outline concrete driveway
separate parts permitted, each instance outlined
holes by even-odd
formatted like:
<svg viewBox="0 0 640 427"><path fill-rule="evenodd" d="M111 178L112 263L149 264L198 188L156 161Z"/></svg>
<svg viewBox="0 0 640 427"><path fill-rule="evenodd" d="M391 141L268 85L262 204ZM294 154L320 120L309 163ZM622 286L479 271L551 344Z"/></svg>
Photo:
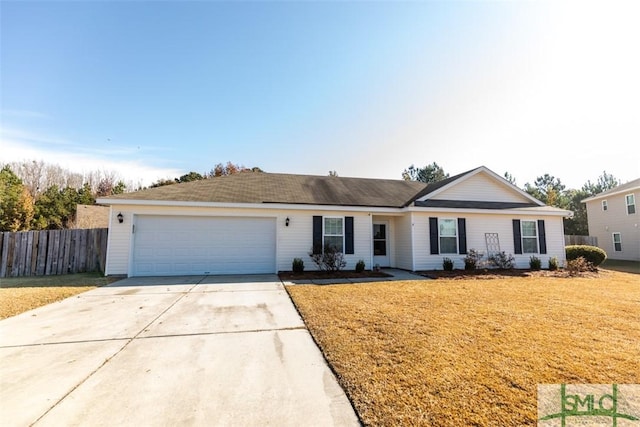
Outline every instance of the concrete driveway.
<svg viewBox="0 0 640 427"><path fill-rule="evenodd" d="M165 426L188 425L279 426L288 425L303 426L358 425L358 420L349 402L310 336L276 275L259 276L200 276L157 278L129 278L8 319L0 321L0 425L106 425Z"/></svg>

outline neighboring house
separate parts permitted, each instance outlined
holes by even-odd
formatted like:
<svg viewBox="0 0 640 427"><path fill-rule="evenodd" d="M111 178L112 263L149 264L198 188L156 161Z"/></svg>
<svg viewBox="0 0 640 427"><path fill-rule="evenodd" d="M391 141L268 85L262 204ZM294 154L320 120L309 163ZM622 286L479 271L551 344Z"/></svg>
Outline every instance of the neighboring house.
<svg viewBox="0 0 640 427"><path fill-rule="evenodd" d="M106 206L90 205L84 205L78 204L76 207L76 215L74 228L80 229L103 228L107 228L109 225L109 218L110 208Z"/></svg>
<svg viewBox="0 0 640 427"><path fill-rule="evenodd" d="M583 200L586 205L588 222L589 235L597 237L599 247L605 250L609 259L640 261L640 213L638 213L640 192L640 178Z"/></svg>
<svg viewBox="0 0 640 427"><path fill-rule="evenodd" d="M465 255L471 248L485 253L504 251L515 256L517 268L528 268L531 255L540 258L546 267L549 257L556 257L561 265L565 261L563 221L572 212L545 205L485 167L480 167L432 184L411 181L261 173L245 173L143 190L99 199L98 203L111 206L111 215L106 274L136 276L203 274L268 273L291 270L293 258L301 258L308 270L315 268L308 254L315 247L318 251L324 245L336 245L345 255L348 269L353 269L360 259L368 266L392 267L415 271L420 270L442 269L443 257L452 258L456 268L463 268Z"/></svg>

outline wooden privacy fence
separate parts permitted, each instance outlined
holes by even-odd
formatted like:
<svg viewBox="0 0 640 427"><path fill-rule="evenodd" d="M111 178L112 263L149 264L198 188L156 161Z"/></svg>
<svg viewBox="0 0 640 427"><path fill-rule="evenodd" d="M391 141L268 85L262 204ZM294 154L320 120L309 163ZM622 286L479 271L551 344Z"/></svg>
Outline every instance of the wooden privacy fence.
<svg viewBox="0 0 640 427"><path fill-rule="evenodd" d="M571 235L565 235L565 245L584 245L597 246L597 236L593 236Z"/></svg>
<svg viewBox="0 0 640 427"><path fill-rule="evenodd" d="M0 233L0 278L5 277L54 275L73 273L97 271L104 272L106 256L108 229L103 227L98 229L72 229L18 232L6 232Z"/></svg>

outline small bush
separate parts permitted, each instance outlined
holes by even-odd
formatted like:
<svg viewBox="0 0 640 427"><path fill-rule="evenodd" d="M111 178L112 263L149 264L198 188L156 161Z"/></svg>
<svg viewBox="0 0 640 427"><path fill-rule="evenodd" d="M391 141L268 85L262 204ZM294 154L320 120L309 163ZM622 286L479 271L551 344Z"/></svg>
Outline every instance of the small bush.
<svg viewBox="0 0 640 427"><path fill-rule="evenodd" d="M553 257L548 260L548 268L550 271L554 271L558 270L559 264L558 266L558 261L557 257Z"/></svg>
<svg viewBox="0 0 640 427"><path fill-rule="evenodd" d="M575 260L580 257L584 258L584 259L595 267L601 264L607 257L606 252L600 248L594 246L584 245L570 245L565 247L567 261Z"/></svg>
<svg viewBox="0 0 640 427"><path fill-rule="evenodd" d="M567 260L566 265L566 270L568 271L569 275L574 276L578 274L583 272L592 271L597 268L583 257L579 257L571 260Z"/></svg>
<svg viewBox="0 0 640 427"><path fill-rule="evenodd" d="M446 257L444 258L443 259L443 270L448 271L452 271L454 266L454 263L450 258Z"/></svg>
<svg viewBox="0 0 640 427"><path fill-rule="evenodd" d="M298 258L294 258L293 262L292 263L292 268L293 272L298 273L300 273L304 271L304 263L302 259Z"/></svg>
<svg viewBox="0 0 640 427"><path fill-rule="evenodd" d="M465 270L475 270L478 266L484 254L473 249L470 249L464 259L464 265Z"/></svg>
<svg viewBox="0 0 640 427"><path fill-rule="evenodd" d="M365 263L363 260L359 260L356 265L355 267L355 271L359 273L363 272L365 269Z"/></svg>
<svg viewBox="0 0 640 427"><path fill-rule="evenodd" d="M343 269L347 263L344 258L344 254L338 250L335 246L326 246L323 252L317 254L312 250L309 254L312 260L317 266L320 270L325 271L339 271Z"/></svg>
<svg viewBox="0 0 640 427"><path fill-rule="evenodd" d="M529 265L531 270L540 270L541 268L541 259L535 256L531 256L530 259Z"/></svg>
<svg viewBox="0 0 640 427"><path fill-rule="evenodd" d="M510 254L505 254L507 253L503 251L492 255L488 257L488 260L491 265L497 268L504 269L513 269L515 262L514 256Z"/></svg>

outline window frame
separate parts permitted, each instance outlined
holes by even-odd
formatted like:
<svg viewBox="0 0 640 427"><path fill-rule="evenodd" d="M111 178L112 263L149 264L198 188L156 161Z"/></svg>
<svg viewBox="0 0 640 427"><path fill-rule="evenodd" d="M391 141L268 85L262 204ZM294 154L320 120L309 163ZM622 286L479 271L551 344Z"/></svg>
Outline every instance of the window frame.
<svg viewBox="0 0 640 427"><path fill-rule="evenodd" d="M535 220L520 220L520 232L521 242L522 254L539 254L540 248L539 239L540 235L538 227L538 222ZM524 229L524 224L529 222L533 223L535 231L535 236L525 236ZM535 239L535 251L532 252L527 250L525 244L525 239L529 241Z"/></svg>
<svg viewBox="0 0 640 427"><path fill-rule="evenodd" d="M622 248L621 233L619 232L613 232L612 235L612 240L614 252L622 252ZM616 248L616 244L620 245L619 246L619 249ZM616 236L618 237L618 241L616 243Z"/></svg>
<svg viewBox="0 0 640 427"><path fill-rule="evenodd" d="M439 246L438 249L440 254L459 254L459 241L458 236L459 238L458 222L457 218L438 218L438 242ZM455 235L441 235L441 223L445 221L452 221L454 225L455 231ZM455 252L444 252L443 249L442 239L444 238L451 239L452 237L455 241Z"/></svg>
<svg viewBox="0 0 640 427"><path fill-rule="evenodd" d="M627 215L631 215L637 213L635 199L635 193L625 194L625 201L626 211ZM631 205L629 202L629 197L631 197L633 203ZM633 207L633 212L629 212L629 207Z"/></svg>
<svg viewBox="0 0 640 427"><path fill-rule="evenodd" d="M608 203L606 199L604 200L602 200L601 205L602 207L602 211L607 211L608 209Z"/></svg>
<svg viewBox="0 0 640 427"><path fill-rule="evenodd" d="M326 237L342 237L341 247L337 248L338 252L345 253L345 244L346 244L345 240L346 236L345 229L345 216L322 216L322 247L323 253L326 249ZM327 234L326 229L326 219L340 219L342 225L341 234Z"/></svg>

